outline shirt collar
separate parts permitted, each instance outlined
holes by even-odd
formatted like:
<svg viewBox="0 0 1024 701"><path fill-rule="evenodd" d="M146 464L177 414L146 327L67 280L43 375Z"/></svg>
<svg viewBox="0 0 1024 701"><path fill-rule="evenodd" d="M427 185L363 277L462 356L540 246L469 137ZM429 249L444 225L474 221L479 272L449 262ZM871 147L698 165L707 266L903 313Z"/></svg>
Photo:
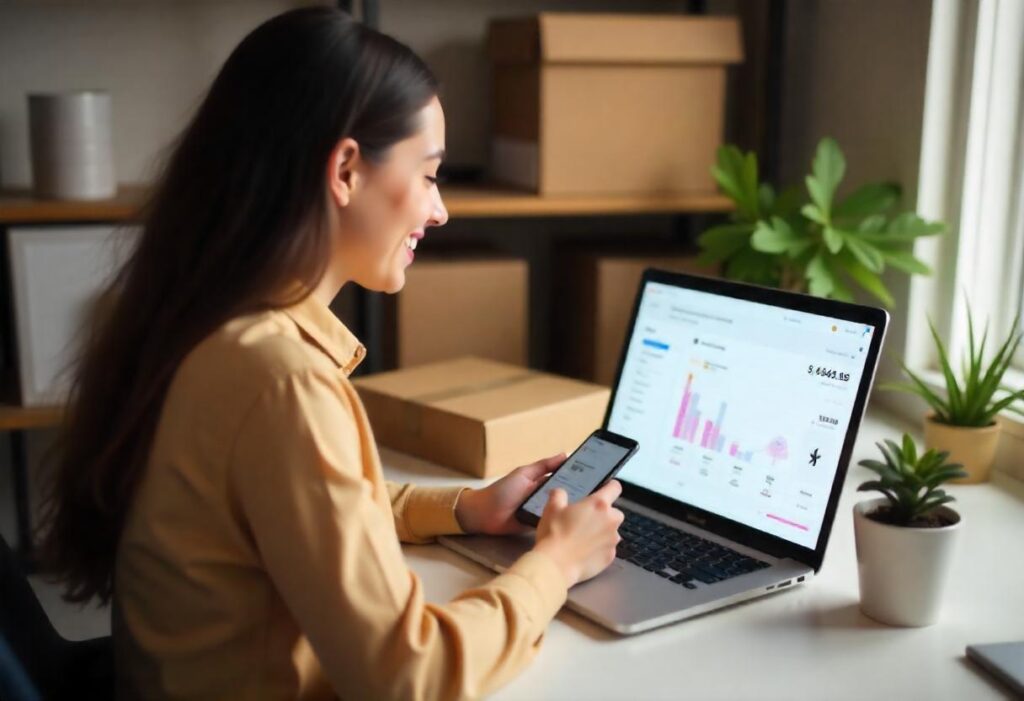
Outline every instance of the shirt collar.
<svg viewBox="0 0 1024 701"><path fill-rule="evenodd" d="M365 357L366 350L355 335L335 316L333 312L313 295L309 294L300 302L283 310L307 337L325 353L349 376Z"/></svg>

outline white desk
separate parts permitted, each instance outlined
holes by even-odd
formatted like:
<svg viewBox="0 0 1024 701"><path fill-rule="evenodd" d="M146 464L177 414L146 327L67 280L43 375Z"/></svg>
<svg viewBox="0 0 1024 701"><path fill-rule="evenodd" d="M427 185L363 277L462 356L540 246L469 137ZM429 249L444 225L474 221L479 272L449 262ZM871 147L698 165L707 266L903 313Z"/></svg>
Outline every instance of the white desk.
<svg viewBox="0 0 1024 701"><path fill-rule="evenodd" d="M618 637L564 608L551 624L539 656L520 676L493 696L497 699L843 699L1000 699L1009 695L979 672L963 657L966 644L1024 639L1024 485L999 473L991 484L949 487L965 525L940 622L924 629L894 628L875 623L860 612L851 505L868 496L854 491L871 473L855 462L875 454L874 442L885 437L898 438L902 429L884 415L872 415L862 426L820 576L805 585L637 636ZM422 577L429 600L442 602L492 576L489 571L437 545L403 546L411 567ZM388 478L428 485L474 484L471 477L384 449L382 456Z"/></svg>

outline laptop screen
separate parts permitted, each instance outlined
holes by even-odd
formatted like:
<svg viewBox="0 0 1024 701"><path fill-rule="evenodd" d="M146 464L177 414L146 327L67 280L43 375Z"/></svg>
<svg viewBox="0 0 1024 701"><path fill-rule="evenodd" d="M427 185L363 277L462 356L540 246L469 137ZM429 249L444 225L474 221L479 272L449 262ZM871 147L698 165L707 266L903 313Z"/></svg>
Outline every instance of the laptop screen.
<svg viewBox="0 0 1024 701"><path fill-rule="evenodd" d="M619 479L811 549L818 541L872 338L875 326L650 281L646 282L606 427L638 441L640 450L619 474Z"/></svg>

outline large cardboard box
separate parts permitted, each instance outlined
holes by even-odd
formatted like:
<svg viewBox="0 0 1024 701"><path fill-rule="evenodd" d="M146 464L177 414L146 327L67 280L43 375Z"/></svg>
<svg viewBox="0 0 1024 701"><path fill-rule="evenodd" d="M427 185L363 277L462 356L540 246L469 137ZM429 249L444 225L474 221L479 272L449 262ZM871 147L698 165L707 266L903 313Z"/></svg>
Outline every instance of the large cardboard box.
<svg viewBox="0 0 1024 701"><path fill-rule="evenodd" d="M471 357L357 378L354 383L365 406L378 443L482 478L501 475L516 467L577 447L587 435L602 424L610 393L606 388L562 377Z"/></svg>
<svg viewBox="0 0 1024 701"><path fill-rule="evenodd" d="M668 15L542 13L534 17L493 21L489 28L488 49L494 68L494 129L492 168L495 179L546 194L643 193L715 190L710 170L723 137L726 65L742 60L740 28L736 18Z"/></svg>
<svg viewBox="0 0 1024 701"><path fill-rule="evenodd" d="M406 269L406 286L392 301L392 323L388 325L393 337L386 345L392 348L395 367L402 368L469 355L520 365L528 364L528 336L529 270L525 259L470 256L466 257L422 258Z"/></svg>
<svg viewBox="0 0 1024 701"><path fill-rule="evenodd" d="M609 387L614 380L643 271L649 267L707 276L717 275L717 267L698 264L696 256L680 255L643 256L619 254L578 253L569 257L572 282L559 297L563 300L561 314L566 332L563 338L557 340L559 369L571 375Z"/></svg>

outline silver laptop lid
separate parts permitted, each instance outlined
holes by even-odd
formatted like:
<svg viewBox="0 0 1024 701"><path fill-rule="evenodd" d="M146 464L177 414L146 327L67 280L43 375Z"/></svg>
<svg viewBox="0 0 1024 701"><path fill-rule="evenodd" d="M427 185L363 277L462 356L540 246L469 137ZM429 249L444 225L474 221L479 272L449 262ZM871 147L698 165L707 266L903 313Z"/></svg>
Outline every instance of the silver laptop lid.
<svg viewBox="0 0 1024 701"><path fill-rule="evenodd" d="M856 434L873 377L888 317L883 310L723 281L651 270L645 272L604 427L639 441L640 451L619 475L627 497L771 554L796 559L819 569Z"/></svg>

